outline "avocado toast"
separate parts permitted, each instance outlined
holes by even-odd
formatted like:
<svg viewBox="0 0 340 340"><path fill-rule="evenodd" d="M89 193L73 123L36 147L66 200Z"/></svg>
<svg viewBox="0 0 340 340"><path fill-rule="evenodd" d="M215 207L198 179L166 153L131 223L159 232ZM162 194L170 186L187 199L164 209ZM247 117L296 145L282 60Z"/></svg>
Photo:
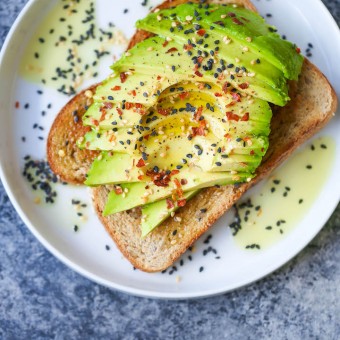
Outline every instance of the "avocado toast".
<svg viewBox="0 0 340 340"><path fill-rule="evenodd" d="M211 188L202 190L186 202L185 206L177 211L175 219L169 218L145 238L141 238L141 225L143 219L140 207L106 216L103 216L109 193L114 191L114 186L99 186L93 189L94 204L99 217L119 248L134 266L145 271L159 271L169 266L228 209L232 206L239 197L250 187L269 173L286 158L296 148L304 141L320 129L331 117L336 107L336 100L334 92L325 78L315 67L305 60L303 65L301 74L298 82L291 82L290 91L291 101L284 107L275 107L269 138L269 149L264 160L256 172L256 176L245 184L229 185L219 188ZM76 96L63 110L58 116L51 130L48 142L48 158L52 168L63 179L71 182L82 183L92 161L100 154L96 151L80 150L74 142L91 129L74 122L72 112L77 111L79 116L85 112L84 107L92 104L95 87ZM133 47L136 43L146 39L150 34L139 30L131 41L129 48ZM165 2L162 7L178 5L179 1ZM71 139L65 150L65 140L69 140L70 128L72 128ZM251 4L246 1L242 3L252 9ZM284 93L278 100L286 101ZM248 173L245 179L253 177ZM275 83L280 83L280 75ZM279 105L285 103L277 101Z"/></svg>

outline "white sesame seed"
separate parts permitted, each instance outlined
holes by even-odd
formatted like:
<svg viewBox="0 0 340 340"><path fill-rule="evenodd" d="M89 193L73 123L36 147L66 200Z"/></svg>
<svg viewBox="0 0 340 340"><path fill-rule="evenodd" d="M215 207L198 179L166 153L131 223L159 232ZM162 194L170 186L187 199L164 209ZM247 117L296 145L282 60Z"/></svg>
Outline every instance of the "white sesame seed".
<svg viewBox="0 0 340 340"><path fill-rule="evenodd" d="M66 155L64 150L60 149L58 152L58 155L61 157L65 157L65 155Z"/></svg>
<svg viewBox="0 0 340 340"><path fill-rule="evenodd" d="M92 98L93 96L93 94L91 90L86 90L85 92L85 96L88 98Z"/></svg>
<svg viewBox="0 0 340 340"><path fill-rule="evenodd" d="M225 15L224 13L222 16L221 14L221 19L223 19L227 17L226 13Z"/></svg>
<svg viewBox="0 0 340 340"><path fill-rule="evenodd" d="M188 21L192 21L193 17L188 15L188 17L187 15L185 19Z"/></svg>

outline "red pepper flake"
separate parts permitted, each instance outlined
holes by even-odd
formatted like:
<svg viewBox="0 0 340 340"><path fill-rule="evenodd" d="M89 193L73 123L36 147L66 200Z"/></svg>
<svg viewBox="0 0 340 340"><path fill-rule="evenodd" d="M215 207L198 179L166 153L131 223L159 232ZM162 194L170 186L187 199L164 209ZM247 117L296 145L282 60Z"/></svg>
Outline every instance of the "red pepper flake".
<svg viewBox="0 0 340 340"><path fill-rule="evenodd" d="M180 183L182 184L180 185L185 185L189 182L185 179L181 179Z"/></svg>
<svg viewBox="0 0 340 340"><path fill-rule="evenodd" d="M296 47L296 51L299 55L301 53L301 49L298 47Z"/></svg>
<svg viewBox="0 0 340 340"><path fill-rule="evenodd" d="M121 90L121 86L116 86L118 85L114 86L114 87L110 89L113 91L117 91Z"/></svg>
<svg viewBox="0 0 340 340"><path fill-rule="evenodd" d="M231 112L226 112L226 116L229 121L233 120L234 121L239 121L240 119L240 117L232 112L230 111Z"/></svg>
<svg viewBox="0 0 340 340"><path fill-rule="evenodd" d="M190 44L185 44L184 46L184 50L188 51L193 49L193 46Z"/></svg>
<svg viewBox="0 0 340 340"><path fill-rule="evenodd" d="M234 101L239 102L241 102L241 96L237 93L232 93L232 97Z"/></svg>
<svg viewBox="0 0 340 340"><path fill-rule="evenodd" d="M143 108L143 105L140 103L136 103L135 106L138 110L139 109Z"/></svg>
<svg viewBox="0 0 340 340"><path fill-rule="evenodd" d="M174 208L174 203L171 199L167 198L166 201L167 205L167 209L169 210Z"/></svg>
<svg viewBox="0 0 340 340"><path fill-rule="evenodd" d="M126 102L125 105L125 109L130 110L128 109L132 109L135 105L135 104L130 102Z"/></svg>
<svg viewBox="0 0 340 340"><path fill-rule="evenodd" d="M15 103L15 107L17 110L20 106L19 102L17 100Z"/></svg>
<svg viewBox="0 0 340 340"><path fill-rule="evenodd" d="M151 134L148 134L144 136L144 139L147 140L149 139L150 135Z"/></svg>
<svg viewBox="0 0 340 340"><path fill-rule="evenodd" d="M222 94L220 93L215 93L215 95L214 93L215 97L222 97Z"/></svg>
<svg viewBox="0 0 340 340"><path fill-rule="evenodd" d="M98 120L93 119L95 120L93 120L93 125L98 126L99 124Z"/></svg>
<svg viewBox="0 0 340 340"><path fill-rule="evenodd" d="M134 90L131 91L132 96L136 96L136 91Z"/></svg>
<svg viewBox="0 0 340 340"><path fill-rule="evenodd" d="M103 109L112 109L113 107L113 103L109 102L104 102L103 105L103 107L101 107L101 111Z"/></svg>
<svg viewBox="0 0 340 340"><path fill-rule="evenodd" d="M252 150L250 151L250 155L254 155L256 153L254 152L256 151Z"/></svg>
<svg viewBox="0 0 340 340"><path fill-rule="evenodd" d="M230 85L231 84L227 82L223 84L223 88L222 89L224 93L227 93L228 92L228 88Z"/></svg>
<svg viewBox="0 0 340 340"><path fill-rule="evenodd" d="M249 121L249 112L247 112L242 116L241 121Z"/></svg>
<svg viewBox="0 0 340 340"><path fill-rule="evenodd" d="M180 181L176 178L175 177L174 182L175 184L177 189L180 189L181 187Z"/></svg>
<svg viewBox="0 0 340 340"><path fill-rule="evenodd" d="M117 195L121 195L123 192L123 190L121 186L116 186L115 185L114 190Z"/></svg>
<svg viewBox="0 0 340 340"><path fill-rule="evenodd" d="M104 120L106 115L106 111L102 112L100 119L100 121L103 121Z"/></svg>
<svg viewBox="0 0 340 340"><path fill-rule="evenodd" d="M232 19L232 20L235 24L240 25L244 25L239 19L235 18Z"/></svg>
<svg viewBox="0 0 340 340"><path fill-rule="evenodd" d="M186 204L186 199L182 199L177 201L177 206L180 207L184 207Z"/></svg>
<svg viewBox="0 0 340 340"><path fill-rule="evenodd" d="M123 112L121 108L116 108L117 111L119 116L122 116L123 114Z"/></svg>
<svg viewBox="0 0 340 340"><path fill-rule="evenodd" d="M168 186L171 179L171 175L164 171L159 172L155 172L151 169L149 169L148 171L147 169L146 175L150 177L155 185L161 187L166 187Z"/></svg>
<svg viewBox="0 0 340 340"><path fill-rule="evenodd" d="M189 92L182 92L179 96L181 100L183 100L187 98L190 94Z"/></svg>
<svg viewBox="0 0 340 340"><path fill-rule="evenodd" d="M227 134L223 136L229 141L231 141L232 138L230 134Z"/></svg>
<svg viewBox="0 0 340 340"><path fill-rule="evenodd" d="M142 157L141 160L140 158L136 165L136 167L140 168L145 166L145 162L144 161Z"/></svg>
<svg viewBox="0 0 340 340"><path fill-rule="evenodd" d="M137 180L143 181L144 177L143 175L139 175L137 178L139 179Z"/></svg>
<svg viewBox="0 0 340 340"><path fill-rule="evenodd" d="M179 50L175 47L171 48L165 53L170 53L178 51Z"/></svg>
<svg viewBox="0 0 340 340"><path fill-rule="evenodd" d="M228 15L230 17L236 17L236 14L232 12L229 12Z"/></svg>
<svg viewBox="0 0 340 340"><path fill-rule="evenodd" d="M162 45L164 47L166 47L167 46L169 42L168 42L166 39Z"/></svg>
<svg viewBox="0 0 340 340"><path fill-rule="evenodd" d="M179 173L179 170L172 170L171 172L171 176L175 175Z"/></svg>
<svg viewBox="0 0 340 340"><path fill-rule="evenodd" d="M184 193L182 189L178 188L177 190L176 188L176 193L178 198L182 198Z"/></svg>
<svg viewBox="0 0 340 340"><path fill-rule="evenodd" d="M196 33L200 36L204 36L206 32L207 31L203 29L199 29Z"/></svg>
<svg viewBox="0 0 340 340"><path fill-rule="evenodd" d="M242 89L243 89L243 90L248 88L249 87L249 83L243 83L238 86Z"/></svg>
<svg viewBox="0 0 340 340"><path fill-rule="evenodd" d="M195 70L195 75L199 77L203 77L203 74L201 73L197 70L196 72Z"/></svg>
<svg viewBox="0 0 340 340"><path fill-rule="evenodd" d="M158 109L158 113L164 116L166 116L170 114L171 110L172 109L168 109L160 108Z"/></svg>
<svg viewBox="0 0 340 340"><path fill-rule="evenodd" d="M202 115L203 110L203 106L200 106L197 110L194 115L194 119L195 121L199 121L199 120Z"/></svg>
<svg viewBox="0 0 340 340"><path fill-rule="evenodd" d="M200 58L199 56L197 60L200 65L203 61L204 59L201 55Z"/></svg>
<svg viewBox="0 0 340 340"><path fill-rule="evenodd" d="M205 131L206 126L206 122L207 121L203 120L201 121L200 122L200 126L198 127L193 127L192 129L192 133L193 131L192 137L199 136L205 136L206 134L206 129Z"/></svg>
<svg viewBox="0 0 340 340"><path fill-rule="evenodd" d="M121 72L123 73L120 73L120 77L121 83L123 83L127 80L127 76L125 72Z"/></svg>

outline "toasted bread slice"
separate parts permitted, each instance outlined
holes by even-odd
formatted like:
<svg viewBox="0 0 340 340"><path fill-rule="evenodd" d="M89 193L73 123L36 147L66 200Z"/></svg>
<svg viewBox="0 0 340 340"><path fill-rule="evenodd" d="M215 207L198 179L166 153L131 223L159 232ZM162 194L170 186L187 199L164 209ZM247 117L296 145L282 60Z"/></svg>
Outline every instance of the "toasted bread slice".
<svg viewBox="0 0 340 340"><path fill-rule="evenodd" d="M140 231L141 210L138 208L106 217L101 216L110 190L110 186L102 186L93 189L93 202L99 218L121 251L135 267L147 272L154 272L163 270L171 265L177 259L222 215L241 197L243 193L270 173L279 165L299 146L323 127L332 117L337 107L337 99L334 91L324 75L312 64L306 59L298 82L292 82L290 88L291 101L283 108L275 108L271 125L270 146L265 158L257 171L257 175L251 182L237 186L227 186L219 189L211 188L203 190L195 197L188 202L185 207L180 209L176 215L181 218L181 223L176 222L172 219L167 220L143 240ZM84 172L92 160L93 154L89 155L80 172L79 161L72 163L74 158L70 158L59 166L57 160L53 159L61 145L49 143L49 147L57 148L53 151L48 150L51 167L65 180L64 173L77 170L67 176L77 179L78 184L82 181ZM55 141L63 140L59 137L65 129L59 122L52 127ZM149 36L144 31L138 31L131 41L130 47ZM70 118L72 100L59 115L65 115L66 124ZM85 100L83 93L74 98L73 106L77 102L81 108ZM186 1L180 0L163 2L162 7L177 5ZM253 6L248 0L236 2L254 10ZM217 1L223 3L235 2L237 1ZM200 212L202 208L207 209L206 213ZM68 169L62 169L66 162ZM68 153L65 157L69 157Z"/></svg>

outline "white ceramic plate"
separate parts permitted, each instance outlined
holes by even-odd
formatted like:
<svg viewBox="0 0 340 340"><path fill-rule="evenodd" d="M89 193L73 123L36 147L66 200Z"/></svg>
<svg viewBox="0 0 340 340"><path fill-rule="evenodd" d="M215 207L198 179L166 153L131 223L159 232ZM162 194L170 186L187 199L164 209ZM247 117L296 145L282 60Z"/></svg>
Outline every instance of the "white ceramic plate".
<svg viewBox="0 0 340 340"><path fill-rule="evenodd" d="M18 70L23 58L26 45L41 22L57 1L31 0L24 9L13 26L3 47L0 62L0 97L1 117L0 132L1 178L13 204L23 220L32 232L47 249L66 264L81 274L103 285L136 295L164 298L188 298L208 296L233 290L263 277L287 262L307 245L327 221L339 201L340 193L340 134L340 120L339 114L327 128L321 132L320 136L331 136L336 143L336 156L329 174L319 194L295 228L268 249L255 252L237 246L227 226L233 215L229 214L220 219L210 232L212 237L208 246L205 235L195 246L196 251L186 253L182 258L184 265L176 264L177 271L169 269L166 273L148 274L137 271L122 257L90 208L90 198L85 188L57 185L58 198L53 206L34 203L36 193L31 190L27 180L21 175L24 164L23 157L28 154L37 159L45 158L45 141L50 126L59 109L67 102L68 97L59 93L54 89L23 79ZM280 32L299 45L304 53L309 43L313 43L312 60L329 78L339 95L340 92L340 36L338 27L321 2L317 0L277 0L267 1L256 0L255 4L262 15L273 14L266 19L278 27ZM141 6L142 0L111 1L107 0L96 0L97 24L105 29L111 20L128 38L132 35L134 21L148 12L148 7ZM84 82L83 87L108 75L112 57L102 58L98 77ZM71 204L71 199L80 199L89 206L81 210L88 218L87 222L81 222ZM211 252L204 257L202 252L210 246L217 250L218 254ZM120 54L122 46L116 45L112 53ZM158 1L149 1L147 6L154 5ZM75 224L79 225L78 233L73 230ZM15 108L16 101L20 107ZM38 95L40 89L43 93Z"/></svg>

